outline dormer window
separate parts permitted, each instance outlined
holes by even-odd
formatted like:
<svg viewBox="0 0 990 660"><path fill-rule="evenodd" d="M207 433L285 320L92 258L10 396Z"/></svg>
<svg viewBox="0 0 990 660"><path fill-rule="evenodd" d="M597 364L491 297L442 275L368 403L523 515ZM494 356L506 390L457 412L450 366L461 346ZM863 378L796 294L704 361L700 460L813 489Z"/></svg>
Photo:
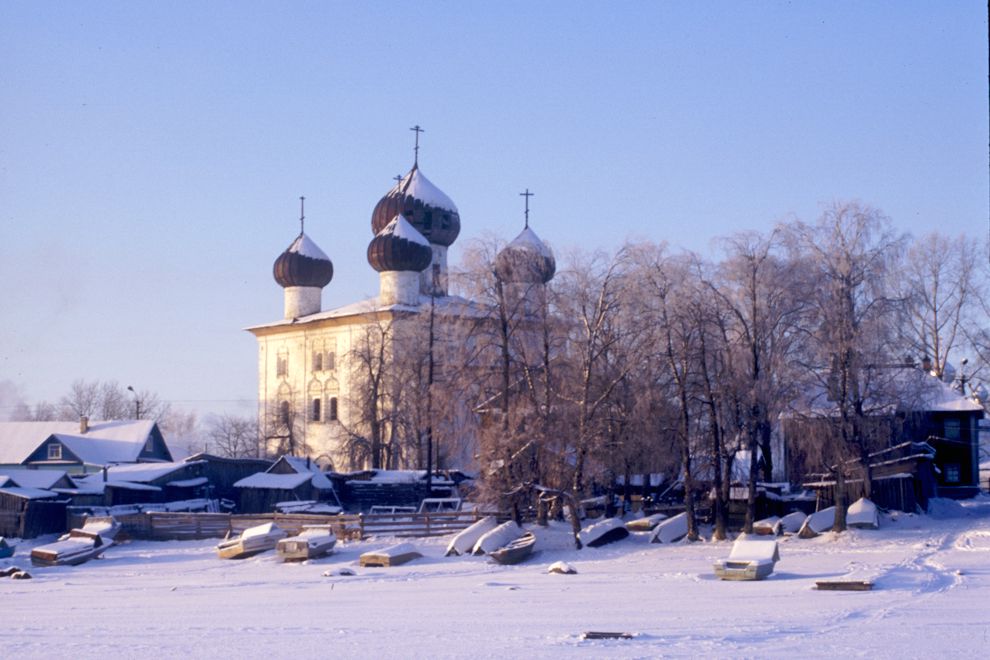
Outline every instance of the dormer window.
<svg viewBox="0 0 990 660"><path fill-rule="evenodd" d="M48 460L62 460L62 448L61 444L57 443L51 443L47 445L47 454Z"/></svg>

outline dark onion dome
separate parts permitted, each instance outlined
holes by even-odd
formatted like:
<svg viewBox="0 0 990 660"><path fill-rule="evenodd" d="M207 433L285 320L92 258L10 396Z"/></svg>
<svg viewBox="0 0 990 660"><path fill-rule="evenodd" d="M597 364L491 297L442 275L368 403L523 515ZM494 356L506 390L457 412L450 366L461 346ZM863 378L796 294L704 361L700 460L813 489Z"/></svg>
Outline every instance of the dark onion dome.
<svg viewBox="0 0 990 660"><path fill-rule="evenodd" d="M396 215L372 240L368 247L367 257L370 264L377 272L392 271L410 271L419 272L428 267L432 260L432 249L426 238L401 215Z"/></svg>
<svg viewBox="0 0 990 660"><path fill-rule="evenodd" d="M331 281L333 274L333 266L328 256L305 234L301 233L289 247L274 262L273 271L274 277L277 283L284 288L291 287L324 287Z"/></svg>
<svg viewBox="0 0 990 660"><path fill-rule="evenodd" d="M376 235L398 215L402 215L431 243L448 247L454 242L460 232L460 221L458 211L451 199L436 187L420 172L417 164L377 203L372 215L372 229Z"/></svg>
<svg viewBox="0 0 990 660"><path fill-rule="evenodd" d="M497 254L495 261L495 273L502 281L517 283L547 283L552 279L555 273L555 259L549 248L537 236L530 228L526 227L518 236Z"/></svg>

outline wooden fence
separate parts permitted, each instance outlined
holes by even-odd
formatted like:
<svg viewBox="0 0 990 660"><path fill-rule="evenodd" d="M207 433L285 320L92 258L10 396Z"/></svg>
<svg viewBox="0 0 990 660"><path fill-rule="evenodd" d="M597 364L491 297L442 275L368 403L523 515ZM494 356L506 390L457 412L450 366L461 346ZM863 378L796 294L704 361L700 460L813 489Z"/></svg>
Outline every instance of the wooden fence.
<svg viewBox="0 0 990 660"><path fill-rule="evenodd" d="M214 538L222 538L229 533L235 535L250 527L272 522L291 533L297 533L306 525L330 525L340 540L357 540L377 535L404 537L423 537L443 535L462 530L486 515L475 511L398 514L317 515L309 514L246 514L151 512L116 516L122 527L122 534L134 539L161 540L180 540Z"/></svg>

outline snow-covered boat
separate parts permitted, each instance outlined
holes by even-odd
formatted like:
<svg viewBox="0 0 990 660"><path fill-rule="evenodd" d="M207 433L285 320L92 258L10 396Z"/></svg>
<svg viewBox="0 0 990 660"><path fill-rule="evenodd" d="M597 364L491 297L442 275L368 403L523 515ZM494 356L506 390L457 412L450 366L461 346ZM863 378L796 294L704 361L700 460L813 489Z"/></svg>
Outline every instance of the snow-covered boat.
<svg viewBox="0 0 990 660"><path fill-rule="evenodd" d="M457 534L449 543L444 556L453 556L466 554L470 554L479 539L486 533L498 526L496 518L492 516L487 516L477 521Z"/></svg>
<svg viewBox="0 0 990 660"><path fill-rule="evenodd" d="M879 515L877 507L872 501L865 498L861 498L848 507L847 512L847 526L855 528L870 529L879 529Z"/></svg>
<svg viewBox="0 0 990 660"><path fill-rule="evenodd" d="M504 546L514 540L519 538L524 534L524 530L514 521L508 521L483 534L476 543L471 554L478 555L487 554Z"/></svg>
<svg viewBox="0 0 990 660"><path fill-rule="evenodd" d="M9 543L4 537L0 537L0 558L7 558L13 556L15 549L15 545Z"/></svg>
<svg viewBox="0 0 990 660"><path fill-rule="evenodd" d="M267 523L246 529L240 535L234 538L227 538L222 541L216 547L219 558L224 559L239 559L249 557L275 548L278 541L286 537L287 533L274 523Z"/></svg>
<svg viewBox="0 0 990 660"><path fill-rule="evenodd" d="M584 546L591 547L599 547L625 538L629 536L629 531L621 520L617 518L609 518L586 527L579 532L579 539Z"/></svg>
<svg viewBox="0 0 990 660"><path fill-rule="evenodd" d="M833 506L822 510L808 516L804 521L800 529L799 534L800 538L813 538L829 530L834 526L835 520L835 507Z"/></svg>
<svg viewBox="0 0 990 660"><path fill-rule="evenodd" d="M688 524L687 513L686 512L674 516L658 524L653 533L651 540L652 543L673 543L685 537L688 532Z"/></svg>
<svg viewBox="0 0 990 660"><path fill-rule="evenodd" d="M521 562L531 555L536 539L534 534L527 531L524 535L514 540L502 547L488 553L493 560L500 564L507 565L516 564Z"/></svg>
<svg viewBox="0 0 990 660"><path fill-rule="evenodd" d="M388 567L401 565L422 556L411 543L402 543L377 551L370 551L362 554L359 559L360 565L364 567Z"/></svg>
<svg viewBox="0 0 990 660"><path fill-rule="evenodd" d="M783 533L788 534L794 534L799 532L807 517L807 515L800 511L794 511L782 517L780 521L780 526Z"/></svg>
<svg viewBox="0 0 990 660"><path fill-rule="evenodd" d="M753 533L760 535L770 535L774 536L782 534L781 518L777 516L770 516L770 517L757 521L753 523Z"/></svg>
<svg viewBox="0 0 990 660"><path fill-rule="evenodd" d="M41 566L78 565L98 556L114 543L106 540L98 534L75 528L55 542L34 548L31 553L32 565Z"/></svg>
<svg viewBox="0 0 990 660"><path fill-rule="evenodd" d="M714 561L714 572L721 580L762 580L773 572L776 562L780 559L777 541L772 538L764 538L742 535L734 543L728 559Z"/></svg>
<svg viewBox="0 0 990 660"><path fill-rule="evenodd" d="M652 531L658 524L667 519L667 515L660 513L650 515L629 521L624 525L630 532L645 532Z"/></svg>
<svg viewBox="0 0 990 660"><path fill-rule="evenodd" d="M336 543L336 538L331 525L312 525L303 527L298 535L277 540L276 549L279 556L283 561L300 561L323 557L331 553Z"/></svg>

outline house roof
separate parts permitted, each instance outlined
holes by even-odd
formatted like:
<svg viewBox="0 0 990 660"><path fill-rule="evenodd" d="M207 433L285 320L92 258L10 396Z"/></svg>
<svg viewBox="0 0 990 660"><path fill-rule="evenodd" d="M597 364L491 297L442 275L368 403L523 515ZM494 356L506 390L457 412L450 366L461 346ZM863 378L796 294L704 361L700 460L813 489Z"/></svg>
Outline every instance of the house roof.
<svg viewBox="0 0 990 660"><path fill-rule="evenodd" d="M305 472L301 473L289 474L256 473L238 481L233 486L237 488L270 489L281 490L293 490L308 481L315 487L322 490L332 490L333 486L324 474L319 472Z"/></svg>
<svg viewBox="0 0 990 660"><path fill-rule="evenodd" d="M200 462L184 462L156 463L138 463L109 466L106 471L106 481L111 483L120 482L145 483L151 482ZM101 473L95 473L77 481L85 481L89 483L103 480L105 476Z"/></svg>
<svg viewBox="0 0 990 660"><path fill-rule="evenodd" d="M54 435L85 463L102 465L113 462L135 462L156 425L152 420L128 420L124 421L90 421L88 431L81 435L79 422L0 422L0 464L21 464L50 437Z"/></svg>
<svg viewBox="0 0 990 660"><path fill-rule="evenodd" d="M38 499L47 499L57 497L57 493L49 490L34 488L8 487L4 488L0 488L0 493L31 500Z"/></svg>
<svg viewBox="0 0 990 660"><path fill-rule="evenodd" d="M62 470L34 469L9 469L5 468L0 476L0 487L9 483L18 487L27 488L49 489L65 476L66 478L66 472Z"/></svg>

